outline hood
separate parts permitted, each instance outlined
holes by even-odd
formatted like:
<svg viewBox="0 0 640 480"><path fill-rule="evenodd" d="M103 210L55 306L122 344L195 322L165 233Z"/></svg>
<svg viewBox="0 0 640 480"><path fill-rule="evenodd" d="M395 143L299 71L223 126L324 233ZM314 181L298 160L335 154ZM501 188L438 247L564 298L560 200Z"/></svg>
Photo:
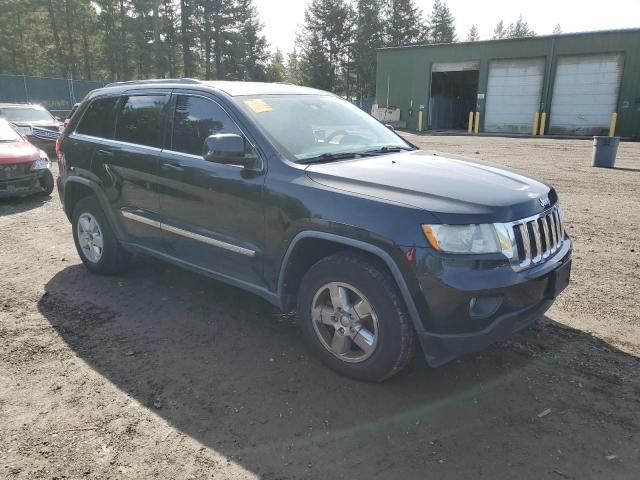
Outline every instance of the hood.
<svg viewBox="0 0 640 480"><path fill-rule="evenodd" d="M40 159L40 149L25 141L20 142L0 142L0 164L14 164L31 162Z"/></svg>
<svg viewBox="0 0 640 480"><path fill-rule="evenodd" d="M502 168L473 161L432 152L412 151L336 162L310 165L306 170L309 177L316 182L329 187L403 204L428 211L436 216L442 223L480 223L505 222L527 217L544 211L543 204L547 199L553 204L556 200L556 193L544 183Z"/></svg>
<svg viewBox="0 0 640 480"><path fill-rule="evenodd" d="M62 123L54 121L47 121L43 120L41 121L34 121L24 122L26 121L10 122L14 125L20 127L28 127L26 126L37 127L56 131L61 127Z"/></svg>

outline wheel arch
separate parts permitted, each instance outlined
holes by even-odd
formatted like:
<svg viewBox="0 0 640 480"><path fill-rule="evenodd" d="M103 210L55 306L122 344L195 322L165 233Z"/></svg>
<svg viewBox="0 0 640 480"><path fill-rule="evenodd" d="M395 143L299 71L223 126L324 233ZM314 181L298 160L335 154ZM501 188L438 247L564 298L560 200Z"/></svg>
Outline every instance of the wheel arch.
<svg viewBox="0 0 640 480"><path fill-rule="evenodd" d="M363 254L379 263L390 273L398 288L404 301L416 332L424 331L424 326L405 280L398 266L389 253L377 246L366 242L325 232L311 231L305 231L296 235L289 245L280 267L278 282L278 294L283 310L292 306L301 278L310 267L322 258L340 251L351 251Z"/></svg>
<svg viewBox="0 0 640 480"><path fill-rule="evenodd" d="M71 221L75 207L80 199L90 196L94 196L98 201L104 213L108 220L110 225L119 241L123 240L123 233L110 208L109 203L98 185L88 179L80 177L70 177L66 179L64 187L64 200L63 204L66 215Z"/></svg>

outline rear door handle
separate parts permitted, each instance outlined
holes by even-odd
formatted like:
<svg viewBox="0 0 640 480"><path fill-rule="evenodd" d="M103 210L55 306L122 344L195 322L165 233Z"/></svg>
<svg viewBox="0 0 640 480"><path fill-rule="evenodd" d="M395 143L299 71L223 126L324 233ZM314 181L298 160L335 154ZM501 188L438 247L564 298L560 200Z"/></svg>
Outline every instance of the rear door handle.
<svg viewBox="0 0 640 480"><path fill-rule="evenodd" d="M161 164L161 168L165 170L170 170L178 172L183 172L184 168L178 164L177 163L167 162L162 162Z"/></svg>

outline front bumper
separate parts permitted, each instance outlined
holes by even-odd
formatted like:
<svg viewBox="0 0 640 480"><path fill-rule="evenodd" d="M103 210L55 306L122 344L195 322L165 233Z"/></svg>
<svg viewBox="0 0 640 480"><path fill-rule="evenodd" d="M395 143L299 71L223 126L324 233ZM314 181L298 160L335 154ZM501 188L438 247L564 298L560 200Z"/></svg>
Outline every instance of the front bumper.
<svg viewBox="0 0 640 480"><path fill-rule="evenodd" d="M15 178L6 179L0 180L0 198L7 198L41 193L45 191L41 181L44 176L52 173L47 169L43 169L27 175Z"/></svg>
<svg viewBox="0 0 640 480"><path fill-rule="evenodd" d="M495 342L505 340L514 333L532 324L550 308L558 294L562 291L568 282L571 266L571 241L567 236L561 249L545 263L531 269L517 272L508 265L497 262L480 263L476 260L443 259L431 250L424 249L417 260L417 270L420 289L425 300L422 306L425 329L417 332L429 366L438 366L464 354L478 351ZM484 303L488 307L475 310L471 306Z"/></svg>

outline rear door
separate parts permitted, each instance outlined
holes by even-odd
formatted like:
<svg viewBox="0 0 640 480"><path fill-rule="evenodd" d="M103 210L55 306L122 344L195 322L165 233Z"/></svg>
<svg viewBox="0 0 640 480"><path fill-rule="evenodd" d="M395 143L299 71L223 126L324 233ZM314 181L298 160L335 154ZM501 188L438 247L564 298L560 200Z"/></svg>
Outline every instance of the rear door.
<svg viewBox="0 0 640 480"><path fill-rule="evenodd" d="M166 237L170 254L181 260L219 275L253 285L262 286L261 250L264 243L264 221L263 192L265 165L255 170L248 170L240 166L215 163L203 159L204 140L210 135L220 133L229 133L241 135L245 138L248 154L256 154L251 142L237 123L215 98L211 96L175 91L172 101L172 128L168 140L168 147L162 154L159 171L161 177L160 196L162 215L162 227Z"/></svg>
<svg viewBox="0 0 640 480"><path fill-rule="evenodd" d="M112 207L121 217L128 242L144 248L162 252L165 248L160 225L160 206L158 194L158 171L170 96L170 91L155 90L142 92L138 91L127 94L120 98L116 107L114 137L101 142L94 153L92 170L101 178Z"/></svg>

